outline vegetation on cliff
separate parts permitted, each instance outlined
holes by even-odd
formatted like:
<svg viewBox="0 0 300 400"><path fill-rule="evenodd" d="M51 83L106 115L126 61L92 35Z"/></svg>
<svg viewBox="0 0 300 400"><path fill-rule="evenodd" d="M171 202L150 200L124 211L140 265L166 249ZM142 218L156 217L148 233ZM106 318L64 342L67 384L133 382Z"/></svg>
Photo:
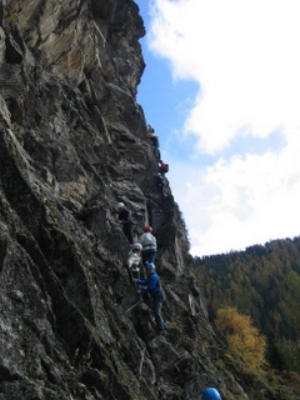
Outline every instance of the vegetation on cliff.
<svg viewBox="0 0 300 400"><path fill-rule="evenodd" d="M254 325L266 339L267 348L266 355L269 365L279 371L281 375L287 375L287 371L294 376L292 380L300 382L300 365L299 360L300 320L299 315L300 289L300 236L293 239L275 240L265 244L252 246L243 251L200 258L195 258L197 281L201 283L208 307L211 320L215 322L220 331L226 330L226 324L233 320L228 315L227 322L220 323L218 315L227 307L236 309L240 313L250 317Z"/></svg>

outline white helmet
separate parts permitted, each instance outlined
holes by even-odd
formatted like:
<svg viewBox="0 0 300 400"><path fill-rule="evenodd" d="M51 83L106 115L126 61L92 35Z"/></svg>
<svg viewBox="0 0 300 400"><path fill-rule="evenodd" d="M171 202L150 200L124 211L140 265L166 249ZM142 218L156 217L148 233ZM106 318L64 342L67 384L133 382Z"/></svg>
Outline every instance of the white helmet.
<svg viewBox="0 0 300 400"><path fill-rule="evenodd" d="M141 251L143 247L142 246L140 243L137 243L133 244L132 248L137 250Z"/></svg>
<svg viewBox="0 0 300 400"><path fill-rule="evenodd" d="M119 204L118 202L118 209L120 209L125 208L125 207L124 203L120 202Z"/></svg>

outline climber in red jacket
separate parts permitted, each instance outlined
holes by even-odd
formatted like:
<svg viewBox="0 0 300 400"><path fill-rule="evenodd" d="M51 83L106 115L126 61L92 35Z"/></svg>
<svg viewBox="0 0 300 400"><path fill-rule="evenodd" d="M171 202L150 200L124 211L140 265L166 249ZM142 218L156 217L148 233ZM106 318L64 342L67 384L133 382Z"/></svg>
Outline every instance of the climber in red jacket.
<svg viewBox="0 0 300 400"><path fill-rule="evenodd" d="M169 165L165 163L161 160L158 163L159 168L158 172L164 177L165 175L169 170Z"/></svg>

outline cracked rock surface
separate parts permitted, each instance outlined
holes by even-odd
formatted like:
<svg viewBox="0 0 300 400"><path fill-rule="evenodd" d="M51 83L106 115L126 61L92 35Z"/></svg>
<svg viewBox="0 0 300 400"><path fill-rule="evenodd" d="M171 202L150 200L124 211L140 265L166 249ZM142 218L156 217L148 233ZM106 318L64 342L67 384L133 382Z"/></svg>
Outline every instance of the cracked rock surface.
<svg viewBox="0 0 300 400"><path fill-rule="evenodd" d="M2 0L0 8L0 399L98 400L199 399L202 391L208 385L216 385L227 399L249 399L230 371L218 367L217 361L225 348L210 326L200 290L191 276L193 261L188 251L187 234L182 216L169 187L167 195L162 195L153 178L157 166L146 132L146 121L142 108L136 101L136 91L145 66L139 40L146 33L137 5L131 0ZM137 239L146 224L151 224L158 242L157 269L167 296L162 312L168 328L167 336L157 336L151 305L147 299L128 311L139 299L123 265L131 248L117 220L116 205L120 200L127 205L135 219L134 234Z"/></svg>

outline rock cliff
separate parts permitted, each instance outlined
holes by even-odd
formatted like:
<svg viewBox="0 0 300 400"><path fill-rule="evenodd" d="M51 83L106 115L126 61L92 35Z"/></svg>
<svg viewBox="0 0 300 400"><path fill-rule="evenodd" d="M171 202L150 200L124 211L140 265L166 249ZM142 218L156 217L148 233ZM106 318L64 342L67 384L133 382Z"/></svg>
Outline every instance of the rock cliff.
<svg viewBox="0 0 300 400"><path fill-rule="evenodd" d="M224 347L210 327L200 293L192 275L193 261L188 252L187 234L181 214L170 189L164 196L153 180L157 167L146 132L146 123L142 108L136 101L136 90L145 67L139 40L146 32L137 5L131 0L2 0L0 6L0 318L0 399L73 399L98 400L199 399L202 389L209 385L217 386L226 399L249 399L232 374L218 363ZM137 239L146 224L152 224L158 243L157 269L168 297L162 311L168 327L167 336L157 336L150 302L146 300L131 308L139 299L123 265L130 247L116 218L116 204L123 201L131 211L136 222L134 235Z"/></svg>

